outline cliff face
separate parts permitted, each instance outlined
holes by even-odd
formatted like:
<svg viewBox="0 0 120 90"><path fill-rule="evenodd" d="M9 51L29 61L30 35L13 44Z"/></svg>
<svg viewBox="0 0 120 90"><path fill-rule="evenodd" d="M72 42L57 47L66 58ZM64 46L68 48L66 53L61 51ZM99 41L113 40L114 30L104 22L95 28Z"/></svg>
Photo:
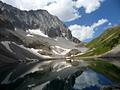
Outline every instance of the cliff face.
<svg viewBox="0 0 120 90"><path fill-rule="evenodd" d="M14 30L14 28L12 24L3 17L0 17L0 28L5 28L3 27L8 28Z"/></svg>
<svg viewBox="0 0 120 90"><path fill-rule="evenodd" d="M45 10L38 10L32 11L34 10L28 11L23 11L11 6L1 2L0 0L0 16L5 18L12 23L15 28L18 28L24 30L24 31L30 29L40 29L42 32L50 37L54 38L59 37L66 37L68 39L77 43L80 43L80 41L74 37L72 35L70 30L64 25L62 21L61 21L55 16L51 15Z"/></svg>

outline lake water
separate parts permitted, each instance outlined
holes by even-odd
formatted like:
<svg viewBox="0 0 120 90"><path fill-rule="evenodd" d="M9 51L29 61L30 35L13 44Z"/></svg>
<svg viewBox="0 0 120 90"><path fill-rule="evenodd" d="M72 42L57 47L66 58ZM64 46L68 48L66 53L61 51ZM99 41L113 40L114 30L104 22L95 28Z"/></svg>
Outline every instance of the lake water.
<svg viewBox="0 0 120 90"><path fill-rule="evenodd" d="M108 78L103 75L99 73L94 72L94 71L89 69L89 70L84 71L80 76L76 78L74 88L73 86L74 90L83 90L81 89L88 90L100 90L100 88L104 87L106 85L111 85L112 83L112 81L108 79Z"/></svg>
<svg viewBox="0 0 120 90"><path fill-rule="evenodd" d="M23 63L19 64L7 74L5 78L1 81L0 90L4 90L4 89L8 90L9 87L9 90L102 90L104 87L109 86L115 85L116 83L101 73L99 73L89 68L88 67L89 64L91 64L91 60L90 62L85 60L79 60L71 62L64 60L49 60L51 61L35 62ZM94 62L93 60L92 62Z"/></svg>

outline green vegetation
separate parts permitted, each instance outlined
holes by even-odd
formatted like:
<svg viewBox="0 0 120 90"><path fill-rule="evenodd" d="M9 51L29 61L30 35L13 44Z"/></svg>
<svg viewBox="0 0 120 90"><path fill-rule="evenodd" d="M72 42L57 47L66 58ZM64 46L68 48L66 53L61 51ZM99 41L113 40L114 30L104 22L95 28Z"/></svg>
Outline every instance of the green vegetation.
<svg viewBox="0 0 120 90"><path fill-rule="evenodd" d="M115 82L120 83L120 67L118 67L108 62L104 61L98 61L100 60L96 61L89 66L90 68L97 72L101 73L110 79Z"/></svg>
<svg viewBox="0 0 120 90"><path fill-rule="evenodd" d="M104 53L110 50L115 47L119 44L120 44L120 24L119 26L113 27L108 29L101 35L87 44L85 45L91 49L87 50L89 51L82 55L83 56L88 56L99 55Z"/></svg>

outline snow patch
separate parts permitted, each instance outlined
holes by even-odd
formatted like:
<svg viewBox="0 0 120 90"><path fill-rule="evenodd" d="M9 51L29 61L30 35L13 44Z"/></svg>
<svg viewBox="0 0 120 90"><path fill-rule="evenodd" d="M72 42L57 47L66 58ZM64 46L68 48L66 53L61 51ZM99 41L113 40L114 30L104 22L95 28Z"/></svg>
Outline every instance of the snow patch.
<svg viewBox="0 0 120 90"><path fill-rule="evenodd" d="M71 49L66 49L62 47L58 46L51 46L52 50L52 52L58 55L64 55L68 53Z"/></svg>
<svg viewBox="0 0 120 90"><path fill-rule="evenodd" d="M20 46L22 48L23 48L33 53L38 56L45 58L53 58L51 57L46 55L42 55L37 52L40 51L44 51L41 49L37 49L24 47L23 45L17 45Z"/></svg>
<svg viewBox="0 0 120 90"><path fill-rule="evenodd" d="M18 29L15 28L14 30L16 31Z"/></svg>
<svg viewBox="0 0 120 90"><path fill-rule="evenodd" d="M25 31L31 34L39 35L45 37L49 37L46 35L41 31L39 30L41 29L29 29Z"/></svg>
<svg viewBox="0 0 120 90"><path fill-rule="evenodd" d="M9 45L10 45L11 42L9 41L4 41L0 42L6 47L6 49L10 51L11 52L13 52Z"/></svg>
<svg viewBox="0 0 120 90"><path fill-rule="evenodd" d="M40 51L44 51L40 49L40 50L39 49L29 48L27 49L29 49L34 53L37 55L39 55L44 58L52 58L50 56L44 55L39 54L38 51Z"/></svg>
<svg viewBox="0 0 120 90"><path fill-rule="evenodd" d="M81 48L83 47L77 49L83 53L84 53L89 49L85 47Z"/></svg>
<svg viewBox="0 0 120 90"><path fill-rule="evenodd" d="M35 37L33 35L29 34L25 35L28 37Z"/></svg>

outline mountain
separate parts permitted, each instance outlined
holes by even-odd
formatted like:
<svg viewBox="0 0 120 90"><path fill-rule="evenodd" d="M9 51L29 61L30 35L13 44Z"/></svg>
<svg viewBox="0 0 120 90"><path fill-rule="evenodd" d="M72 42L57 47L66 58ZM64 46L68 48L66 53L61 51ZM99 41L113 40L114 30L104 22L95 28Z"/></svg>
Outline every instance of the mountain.
<svg viewBox="0 0 120 90"><path fill-rule="evenodd" d="M112 50L113 53L113 49L116 50L115 48L117 48L116 54L118 58L117 51L120 51L120 49L118 45L120 44L120 25L114 27L113 27L112 27L108 29L102 34L98 37L93 40L87 44L85 45L90 48L85 54L86 56L99 55L103 54L109 51L110 53L111 51L109 50Z"/></svg>
<svg viewBox="0 0 120 90"><path fill-rule="evenodd" d="M11 71L11 70L15 69L16 66L22 63L24 63L23 64L27 62L29 63L33 63L38 61L41 62L45 60L45 59L56 58L65 58L65 54L72 50L72 49L77 48L74 46L77 46L80 41L72 36L72 35L69 29L64 25L62 21L61 21L55 16L50 15L47 11L43 10L29 11L22 11L18 9L4 3L3 4L0 0L0 78L0 83L2 82ZM72 42L75 41L76 43Z"/></svg>
<svg viewBox="0 0 120 90"><path fill-rule="evenodd" d="M75 47L80 44L80 41L74 37L72 35L70 30L65 26L63 22L58 19L57 17L50 14L47 11L43 10L38 10L32 11L34 10L28 11L23 11L4 3L3 4L0 0L0 52L0 62L3 66L7 64L14 63L32 61L40 61L45 59L46 58L61 58L65 57L65 55L73 49L77 49L80 47Z"/></svg>
<svg viewBox="0 0 120 90"><path fill-rule="evenodd" d="M40 29L44 34L50 36L48 37L56 38L58 35L58 37L62 37L66 38L65 37L70 40L76 43L80 43L80 42L77 38L73 37L70 30L64 25L62 21L60 21L57 17L50 14L45 10L37 10L23 11L11 6L12 5L10 5L3 3L0 0L0 16L5 18L12 23L15 28L17 28L21 29L25 31L25 30L34 29L34 30L36 29Z"/></svg>
<svg viewBox="0 0 120 90"><path fill-rule="evenodd" d="M21 72L20 69L23 68L23 72L27 69L23 67L25 66L24 65L29 67L28 69L27 67L28 72L31 64L34 68L35 63L36 65L39 61L41 65L42 61L43 62L43 66L43 67L48 68L50 67L48 65L44 67L44 61L48 62L47 61L48 59L59 58L63 58L67 57L66 54L74 50L78 50L77 53L79 52L80 54L81 50L79 48L80 42L79 40L73 37L70 30L66 27L62 21L61 21L55 16L50 15L47 11L43 10L29 11L23 11L11 6L1 2L0 0L0 78L0 89L3 83L9 83L9 82L6 78L12 70L16 72L16 71L20 71L20 73L15 73L15 77L17 80L16 75L18 75L19 76ZM15 70L16 66L18 66L22 64L23 66L20 66L19 70ZM62 66L66 66L61 64L60 68ZM4 89L2 88L2 90L6 90ZM13 90L15 89L11 89L9 90ZM27 73L31 73L31 70L30 72ZM15 85L14 85L15 87L17 86Z"/></svg>

